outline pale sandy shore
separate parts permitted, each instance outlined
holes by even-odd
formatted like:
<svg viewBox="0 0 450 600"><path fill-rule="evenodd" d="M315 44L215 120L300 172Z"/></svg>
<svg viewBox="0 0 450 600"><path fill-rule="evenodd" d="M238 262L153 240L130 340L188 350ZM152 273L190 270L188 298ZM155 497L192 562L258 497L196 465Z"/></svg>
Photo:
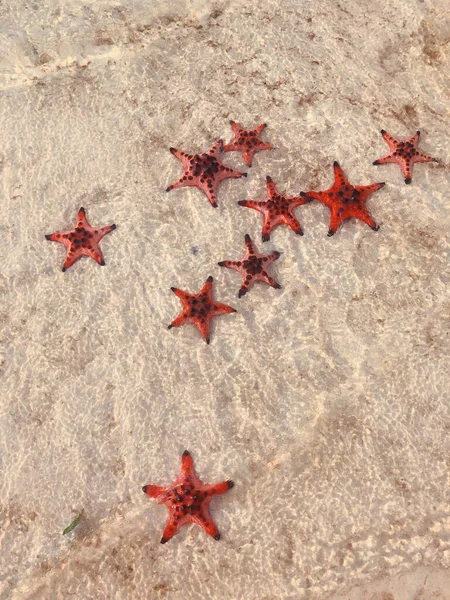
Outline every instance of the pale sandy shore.
<svg viewBox="0 0 450 600"><path fill-rule="evenodd" d="M11 0L0 7L0 183L2 191L0 277L0 599L89 599L408 600L449 599L450 553L449 458L449 222L449 21L443 3L419 0L331 2L233 0L160 2ZM236 204L241 199L264 199L266 175L289 194L330 188L336 159L354 185L387 182L366 204L381 229L377 232L354 219L328 239L329 210L316 201L295 210L306 235L279 227L264 245L261 240L262 215ZM224 181L215 210L197 188L164 191L181 173L180 163L168 152L171 146L196 154L220 139L231 140L230 118L249 128L267 122L263 136L275 149L257 154L246 179ZM200 478L211 483L231 478L236 486L210 505L223 538L217 543L196 526L185 527L166 546L159 543L168 512L141 492L143 484L167 484L178 475L181 453L190 449ZM239 310L215 320L209 347L193 326L167 330L181 307L170 286L197 292L210 274L215 278L214 298ZM106 267L84 258L63 274L64 247L47 241L44 234L71 228L82 205L94 226L118 225L101 243ZM216 266L218 261L241 257L247 232L262 251L283 253L271 270L283 289L258 285L238 300L239 274ZM412 185L407 186L397 165L373 166L373 161L388 152L379 130L403 139L421 130L420 148L440 163L415 165ZM239 153L228 153L223 160L235 169L245 168ZM82 510L85 518L69 536L61 532Z"/></svg>

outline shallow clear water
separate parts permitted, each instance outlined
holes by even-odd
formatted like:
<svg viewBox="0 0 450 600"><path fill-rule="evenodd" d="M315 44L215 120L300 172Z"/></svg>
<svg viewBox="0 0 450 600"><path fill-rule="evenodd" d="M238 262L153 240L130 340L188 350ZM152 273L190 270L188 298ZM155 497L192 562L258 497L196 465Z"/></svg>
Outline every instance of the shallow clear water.
<svg viewBox="0 0 450 600"><path fill-rule="evenodd" d="M2 7L0 75L2 134L0 156L2 194L0 294L1 377L0 448L0 598L236 598L261 599L390 598L347 589L362 583L371 594L448 598L450 560L448 486L449 223L448 176L448 28L438 3L422 2L248 2L108 3L26 3L18 0ZM385 180L386 186L368 199L368 208L381 228L376 234L361 222L350 221L331 239L327 237L329 211L317 202L296 209L305 237L280 226L265 245L260 240L262 215L237 205L241 199L264 199L266 174L291 195L332 186L332 162L337 159L354 186ZM248 178L223 182L215 210L195 187L164 192L182 171L168 149L173 146L191 153L204 151L218 139L231 140L230 118L249 128L266 121L264 136L276 149L256 154ZM191 450L198 474L207 483L232 478L236 487L212 503L212 514L223 536L218 544L197 527L186 527L166 546L158 544L168 511L143 495L143 484L167 484L176 477L183 449ZM170 286L197 292L210 274L215 277L215 298L239 311L214 320L210 347L193 326L167 331L181 307ZM101 242L106 267L84 258L63 274L64 247L45 241L45 234L71 228L81 205L95 227L116 223L118 228ZM248 232L262 251L283 253L270 271L283 286L280 291L258 284L239 301L239 274L216 266L219 260L240 258ZM388 149L378 131L383 128L402 139L422 130L421 149L441 162L415 165L412 185L406 186L397 165L372 166ZM61 532L83 509L84 521L67 537ZM238 170L245 167L238 153L228 153L223 161Z"/></svg>

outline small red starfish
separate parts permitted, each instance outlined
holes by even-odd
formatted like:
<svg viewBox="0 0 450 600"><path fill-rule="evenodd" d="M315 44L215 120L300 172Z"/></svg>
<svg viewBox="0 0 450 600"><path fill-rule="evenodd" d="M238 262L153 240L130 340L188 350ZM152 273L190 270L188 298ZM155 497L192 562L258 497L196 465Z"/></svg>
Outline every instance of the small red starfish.
<svg viewBox="0 0 450 600"><path fill-rule="evenodd" d="M231 169L223 164L218 154L223 151L223 141L219 139L207 152L194 155L188 154L174 148L170 148L171 153L182 162L183 168L183 174L178 181L168 187L166 191L185 186L195 186L202 190L206 195L213 207L217 207L216 197L218 187L221 181L228 178L239 178L248 174Z"/></svg>
<svg viewBox="0 0 450 600"><path fill-rule="evenodd" d="M403 142L397 140L384 130L381 130L381 134L389 146L390 154L373 162L374 166L389 163L395 163L399 165L404 175L406 184L410 184L412 180L412 171L414 163L419 162L438 162L438 160L418 152L417 148L420 136L420 131L417 131L415 135Z"/></svg>
<svg viewBox="0 0 450 600"><path fill-rule="evenodd" d="M182 456L182 464L180 474L172 484L166 487L147 485L142 488L143 492L152 498L156 498L159 504L165 504L169 510L169 519L160 542L164 544L174 536L183 525L192 522L197 523L211 536L216 540L220 539L220 534L209 513L209 505L213 497L224 493L234 486L234 483L230 480L214 485L205 485L196 475L190 453L186 449Z"/></svg>
<svg viewBox="0 0 450 600"><path fill-rule="evenodd" d="M62 270L64 272L77 261L80 257L84 255L92 257L99 265L104 266L105 262L99 247L99 243L103 237L112 231L117 228L115 224L100 228L92 228L86 219L85 210L82 206L78 213L77 227L67 232L57 232L50 235L45 235L46 239L64 244L67 249L67 255Z"/></svg>
<svg viewBox="0 0 450 600"><path fill-rule="evenodd" d="M240 261L222 261L217 264L220 266L230 268L239 272L243 278L243 283L238 293L239 298L246 294L256 280L262 281L277 289L281 289L281 285L268 275L265 269L268 265L280 257L280 253L275 251L269 255L265 255L259 254L249 235L246 233L245 238L246 251L243 257Z"/></svg>
<svg viewBox="0 0 450 600"><path fill-rule="evenodd" d="M244 129L233 121L229 121L234 134L234 139L224 147L224 152L233 151L240 151L244 160L248 166L252 166L252 160L255 153L264 150L268 150L273 149L271 145L264 142L260 139L261 132L266 128L267 124L262 124L251 130Z"/></svg>
<svg viewBox="0 0 450 600"><path fill-rule="evenodd" d="M368 196L384 186L384 182L374 184L365 186L354 186L349 183L339 164L335 161L333 165L334 169L335 181L332 187L325 191L321 192L302 192L300 194L319 201L330 209L331 213L330 228L329 226L328 236L334 235L339 227L344 221L353 217L358 219L368 224L374 231L378 231L379 227L371 216L365 205Z"/></svg>
<svg viewBox="0 0 450 600"><path fill-rule="evenodd" d="M168 326L168 330L174 327L178 327L187 323L191 323L199 329L207 343L210 343L209 325L212 318L219 315L237 312L234 308L226 305L214 302L212 298L212 289L213 277L210 276L201 290L196 294L192 294L173 287L171 289L175 294L183 302L183 309L179 316Z"/></svg>
<svg viewBox="0 0 450 600"><path fill-rule="evenodd" d="M303 235L303 231L299 222L294 215L294 209L309 202L309 198L302 196L287 197L285 194L279 194L271 178L267 175L266 179L267 199L264 201L255 201L251 200L238 202L239 205L254 209L260 212L264 215L264 223L262 231L262 242L270 240L270 234L278 225L283 223L289 226L297 235Z"/></svg>

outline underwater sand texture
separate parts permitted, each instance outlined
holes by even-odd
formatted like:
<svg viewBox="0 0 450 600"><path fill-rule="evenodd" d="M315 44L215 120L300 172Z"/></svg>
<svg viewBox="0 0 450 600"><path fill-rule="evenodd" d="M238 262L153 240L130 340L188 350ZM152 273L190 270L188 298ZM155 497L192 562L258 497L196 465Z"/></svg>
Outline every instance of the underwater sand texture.
<svg viewBox="0 0 450 600"><path fill-rule="evenodd" d="M400 0L396 2L275 0L150 2L12 1L2 3L0 26L0 182L2 193L0 265L0 599L177 599L320 600L331 598L386 600L450 598L449 425L449 122L448 118L449 22L442 2ZM368 199L368 208L381 229L377 233L359 221L347 222L332 239L327 237L330 211L316 201L295 210L306 235L279 226L264 245L261 241L262 215L237 205L238 200L264 199L267 174L289 195L330 188L336 159L354 186L386 181L386 186ZM211 514L223 537L217 543L196 526L184 527L167 545L159 545L168 512L142 493L143 484L166 485L178 475L180 455L189 448L198 474L206 484L232 478L236 487L211 503ZM250 176L222 183L216 210L195 187L164 191L181 173L180 163L168 152L171 145L190 153L206 151L217 139L232 140L230 118L247 128L268 123L262 137L276 149L256 154L249 170L237 152L224 155L224 162ZM210 347L193 326L166 330L181 308L170 286L197 292L210 274L215 279L214 298L240 311L214 320ZM44 235L70 228L81 205L94 226L116 223L118 228L100 242L106 267L84 257L63 274L64 247L46 241ZM264 252L282 252L271 271L282 290L258 284L239 301L239 276L216 265L221 260L240 256L246 232ZM380 129L404 139L421 130L420 150L441 162L415 165L412 184L407 186L397 165L373 166L371 162L387 152ZM61 533L83 511L83 521L68 535Z"/></svg>

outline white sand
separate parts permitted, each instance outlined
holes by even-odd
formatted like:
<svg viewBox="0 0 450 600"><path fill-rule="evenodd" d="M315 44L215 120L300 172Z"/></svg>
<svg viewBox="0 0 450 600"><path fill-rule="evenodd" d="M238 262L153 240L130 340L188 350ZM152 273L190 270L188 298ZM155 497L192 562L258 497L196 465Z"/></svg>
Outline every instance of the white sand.
<svg viewBox="0 0 450 600"><path fill-rule="evenodd" d="M248 1L105 2L11 0L1 5L0 38L1 137L0 154L2 196L1 229L0 598L26 599L315 599L422 600L450 598L449 426L449 166L448 88L449 50L448 1ZM350 221L331 239L327 237L329 211L316 201L295 211L306 233L303 239L281 226L266 245L260 242L262 215L237 205L238 199L263 199L266 174L290 194L330 187L333 161L338 160L354 185L386 180L387 186L369 198L368 206L381 228L377 234L361 222ZM269 123L263 137L277 148L257 155L248 178L222 183L216 211L196 188L163 191L182 171L169 146L195 153L204 150L219 138L230 140L229 118L249 127ZM233 478L236 487L212 503L212 512L223 538L217 543L196 526L186 527L164 547L158 544L168 512L141 493L144 483L167 484L176 476L184 448L192 451L199 476L207 483ZM236 307L239 313L215 319L209 348L193 326L167 331L181 307L170 286L197 292L210 274L215 277L215 299ZM102 268L85 258L63 274L64 247L46 241L43 235L71 227L82 205L92 225L119 225L101 244L107 266ZM284 287L282 291L259 285L238 301L239 275L216 266L218 260L240 258L246 232L264 249L283 253L271 271ZM415 166L412 185L405 186L398 166L372 166L388 149L378 132L382 128L401 138L422 130L421 149L442 162ZM86 518L71 535L60 534L82 509ZM237 152L223 159L236 169L244 166Z"/></svg>

